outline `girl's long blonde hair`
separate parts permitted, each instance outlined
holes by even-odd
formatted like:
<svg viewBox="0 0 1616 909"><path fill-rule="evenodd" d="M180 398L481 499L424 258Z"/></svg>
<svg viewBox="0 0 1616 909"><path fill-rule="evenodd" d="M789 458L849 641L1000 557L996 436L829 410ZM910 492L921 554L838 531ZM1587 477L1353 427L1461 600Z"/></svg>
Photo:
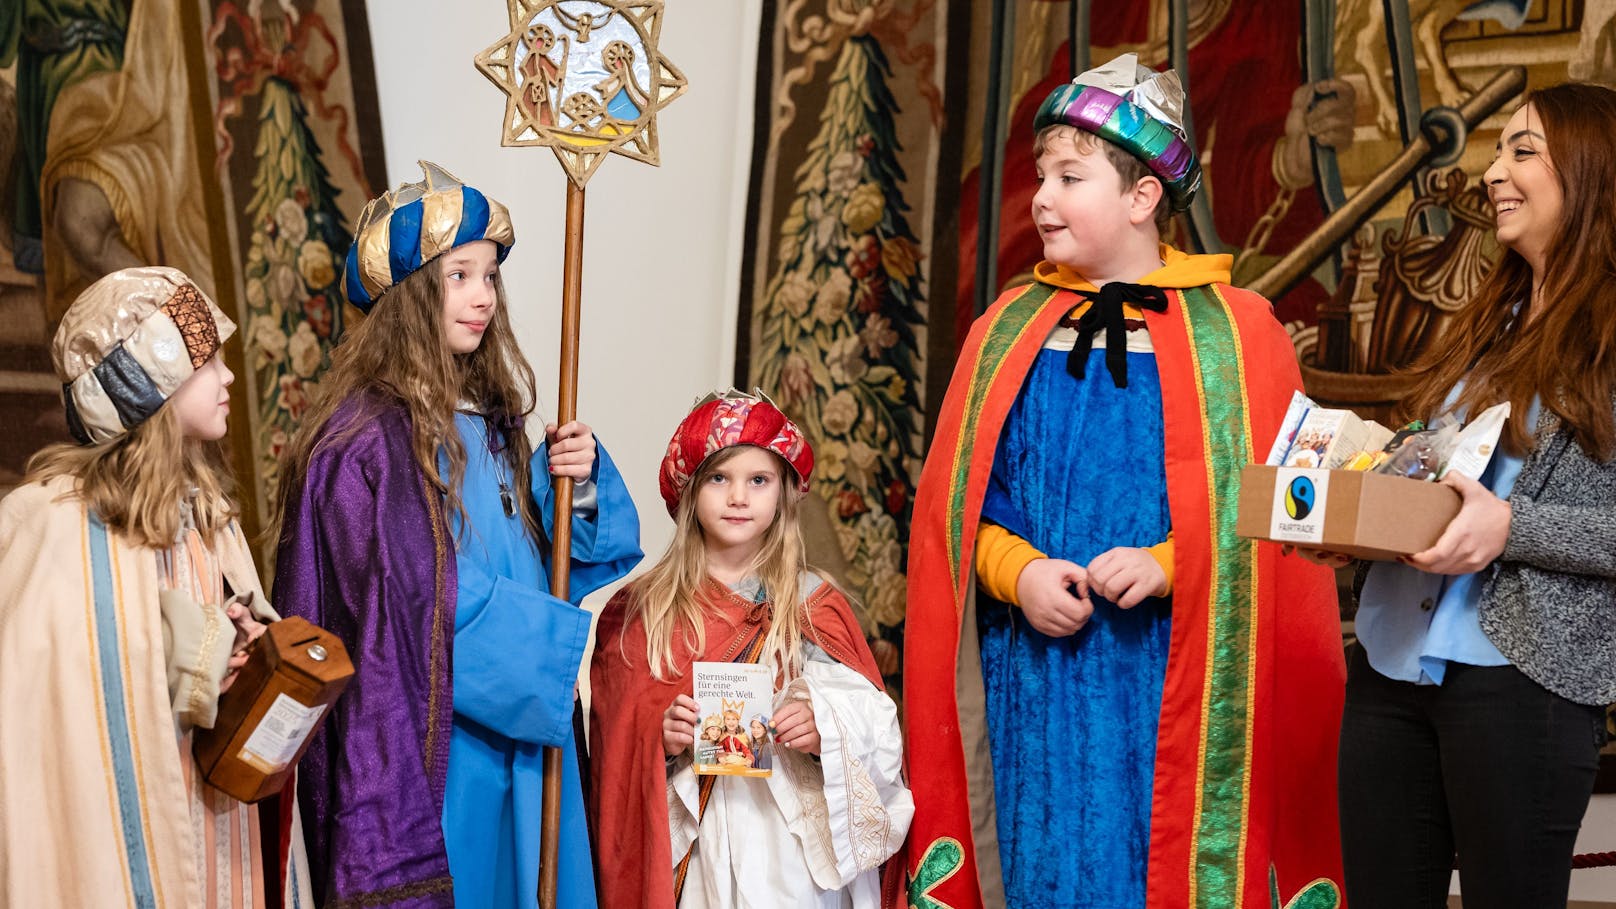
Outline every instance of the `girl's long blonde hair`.
<svg viewBox="0 0 1616 909"><path fill-rule="evenodd" d="M652 569L629 585L629 616L639 618L646 631L646 656L652 677L662 682L682 675L679 664L704 651L706 644L703 587L709 583L703 532L696 515L696 502L700 488L720 467L740 452L744 446L733 446L708 456L683 490L675 516L676 532L668 550ZM802 574L808 569L799 522L800 494L793 467L771 450L782 488L776 516L766 532L753 568L772 608L772 618L760 662L774 667L789 679L801 674L804 630L809 626L808 606L802 588Z"/></svg>
<svg viewBox="0 0 1616 909"><path fill-rule="evenodd" d="M502 279L496 279L497 303L481 345L468 355L452 354L443 330L444 288L440 261L434 258L387 291L335 349L320 392L282 456L279 486L272 512L271 539L278 539L287 504L299 493L316 448L338 442L364 427L363 419L355 419L329 433L325 429L338 407L354 396L370 393L405 406L411 420L413 457L425 478L444 496L449 512L465 519L460 493L468 455L454 424L456 410L464 400L483 415L497 455L506 461L520 514L532 539L540 541L539 517L529 494L532 447L522 427L535 402L535 375L516 343ZM438 452L443 449L448 466L447 476L439 471Z"/></svg>
<svg viewBox="0 0 1616 909"><path fill-rule="evenodd" d="M237 513L231 495L233 484L218 443L184 437L173 410L165 404L137 427L110 440L84 445L60 442L40 450L28 461L25 482L47 482L60 477L71 478L74 493L109 529L140 545L162 550L174 544L182 532L182 503L190 499L194 524L206 540L225 529Z"/></svg>

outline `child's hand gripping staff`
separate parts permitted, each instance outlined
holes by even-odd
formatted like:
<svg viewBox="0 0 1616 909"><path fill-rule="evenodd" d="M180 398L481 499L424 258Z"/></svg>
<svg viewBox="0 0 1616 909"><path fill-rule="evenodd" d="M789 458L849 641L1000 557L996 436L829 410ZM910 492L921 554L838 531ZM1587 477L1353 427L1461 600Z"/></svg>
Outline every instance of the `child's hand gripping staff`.
<svg viewBox="0 0 1616 909"><path fill-rule="evenodd" d="M570 477L576 482L587 481L592 476L596 455L596 441L589 426L581 422L574 420L558 427L555 423L546 424L545 430L549 459L549 468L552 475Z"/></svg>

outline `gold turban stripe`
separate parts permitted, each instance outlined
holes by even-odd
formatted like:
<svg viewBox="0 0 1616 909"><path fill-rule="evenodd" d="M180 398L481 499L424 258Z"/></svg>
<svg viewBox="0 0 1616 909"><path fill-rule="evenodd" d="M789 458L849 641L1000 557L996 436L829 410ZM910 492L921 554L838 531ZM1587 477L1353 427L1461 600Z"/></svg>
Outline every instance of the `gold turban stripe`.
<svg viewBox="0 0 1616 909"><path fill-rule="evenodd" d="M349 252L343 288L350 302L367 312L380 296L415 270L458 245L483 239L495 242L501 262L516 239L507 208L433 163L420 161L425 177L370 201L359 216L354 243Z"/></svg>

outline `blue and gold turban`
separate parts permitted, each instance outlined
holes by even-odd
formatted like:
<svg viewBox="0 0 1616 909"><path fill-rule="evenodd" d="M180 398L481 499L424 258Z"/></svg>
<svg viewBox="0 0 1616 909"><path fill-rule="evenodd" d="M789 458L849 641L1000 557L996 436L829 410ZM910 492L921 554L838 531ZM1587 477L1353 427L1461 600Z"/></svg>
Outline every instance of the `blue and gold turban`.
<svg viewBox="0 0 1616 909"><path fill-rule="evenodd" d="M1184 125L1185 93L1175 72L1159 73L1138 63L1136 54L1122 54L1105 65L1080 74L1072 83L1056 88L1039 107L1034 120L1035 132L1052 125L1067 125L1115 143L1143 162L1163 183L1173 211L1186 211L1201 182L1201 170Z"/></svg>
<svg viewBox="0 0 1616 909"><path fill-rule="evenodd" d="M406 184L369 202L361 213L345 264L344 289L348 301L367 313L382 294L425 264L455 247L485 238L496 243L499 262L503 262L514 242L514 232L506 206L465 184L434 163L418 161L425 175L421 182Z"/></svg>

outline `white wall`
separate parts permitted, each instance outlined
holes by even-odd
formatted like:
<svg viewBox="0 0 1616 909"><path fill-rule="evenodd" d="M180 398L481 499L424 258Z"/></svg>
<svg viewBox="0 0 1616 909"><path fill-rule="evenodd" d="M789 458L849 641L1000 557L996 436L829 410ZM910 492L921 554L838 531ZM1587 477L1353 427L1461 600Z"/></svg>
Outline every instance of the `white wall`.
<svg viewBox="0 0 1616 909"><path fill-rule="evenodd" d="M657 492L656 472L671 433L695 397L733 378L740 256L751 148L752 103L762 0L677 0L664 11L661 51L688 79L689 90L657 115L662 165L654 167L613 155L587 183L578 417L593 426L623 472L643 519L643 547L652 559L664 549L672 528ZM421 179L416 159L432 160L510 207L518 240L503 269L519 340L539 376L541 414L555 414L566 175L549 149L500 147L505 95L473 67L474 56L510 31L504 0L390 0L368 3L390 186Z"/></svg>

